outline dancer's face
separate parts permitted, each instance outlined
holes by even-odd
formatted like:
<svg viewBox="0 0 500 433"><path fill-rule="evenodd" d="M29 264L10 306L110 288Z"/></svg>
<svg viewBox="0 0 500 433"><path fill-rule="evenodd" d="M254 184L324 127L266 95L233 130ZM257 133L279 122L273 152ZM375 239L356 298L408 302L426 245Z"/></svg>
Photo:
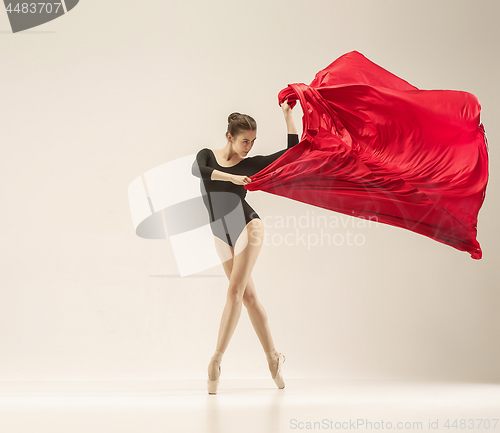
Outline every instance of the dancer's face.
<svg viewBox="0 0 500 433"><path fill-rule="evenodd" d="M246 157L252 148L254 143L256 139L256 130L244 130L238 135L233 138L233 150L237 152L242 158Z"/></svg>

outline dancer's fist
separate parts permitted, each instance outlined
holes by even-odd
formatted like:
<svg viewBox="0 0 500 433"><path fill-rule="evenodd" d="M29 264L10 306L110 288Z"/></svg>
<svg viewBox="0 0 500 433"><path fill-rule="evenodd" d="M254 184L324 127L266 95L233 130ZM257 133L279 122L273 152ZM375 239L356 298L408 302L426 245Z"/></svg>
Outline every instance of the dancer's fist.
<svg viewBox="0 0 500 433"><path fill-rule="evenodd" d="M282 110L285 115L293 110L291 108L288 104L288 97L281 105Z"/></svg>
<svg viewBox="0 0 500 433"><path fill-rule="evenodd" d="M247 176L233 175L231 177L231 182L237 185L245 185L251 183L251 179Z"/></svg>

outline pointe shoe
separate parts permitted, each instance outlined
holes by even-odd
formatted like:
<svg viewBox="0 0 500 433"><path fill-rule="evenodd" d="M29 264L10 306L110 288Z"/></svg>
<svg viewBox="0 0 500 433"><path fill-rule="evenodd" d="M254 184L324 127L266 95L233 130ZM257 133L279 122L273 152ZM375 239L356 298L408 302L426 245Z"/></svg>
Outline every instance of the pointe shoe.
<svg viewBox="0 0 500 433"><path fill-rule="evenodd" d="M278 354L278 358L277 371L275 377L273 377L273 379L278 387L279 389L283 389L285 386L284 380L283 378L281 369L282 365L285 361L285 356L281 353Z"/></svg>
<svg viewBox="0 0 500 433"><path fill-rule="evenodd" d="M212 395L216 394L218 389L220 376L221 372L221 367L219 364L219 375L217 379L215 380L211 380L209 375L208 374L207 385L208 393ZM213 361L215 362L219 362L220 364L220 361Z"/></svg>

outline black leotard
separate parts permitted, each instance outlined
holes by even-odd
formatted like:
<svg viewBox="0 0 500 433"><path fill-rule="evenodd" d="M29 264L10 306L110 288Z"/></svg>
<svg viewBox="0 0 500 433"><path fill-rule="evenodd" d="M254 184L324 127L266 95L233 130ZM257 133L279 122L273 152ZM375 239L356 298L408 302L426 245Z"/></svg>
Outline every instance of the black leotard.
<svg viewBox="0 0 500 433"><path fill-rule="evenodd" d="M289 149L299 143L298 134L287 134L288 144L287 148L269 155L259 155L245 158L231 167L220 166L217 162L212 150L204 148L199 151L192 166L192 174L200 178L200 187L204 203L209 214L211 227L213 234L234 248L236 241L248 222L255 218L261 218L245 200L247 191L243 185L237 185L229 181L212 180L211 175L214 169L231 174L252 176L272 163Z"/></svg>

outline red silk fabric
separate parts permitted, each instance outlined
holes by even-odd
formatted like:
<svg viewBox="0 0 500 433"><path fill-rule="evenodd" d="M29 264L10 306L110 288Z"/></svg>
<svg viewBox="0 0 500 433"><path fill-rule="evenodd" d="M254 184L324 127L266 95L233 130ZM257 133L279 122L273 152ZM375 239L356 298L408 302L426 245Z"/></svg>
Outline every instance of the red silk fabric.
<svg viewBox="0 0 500 433"><path fill-rule="evenodd" d="M248 190L260 190L348 215L372 220L413 231L460 250L470 252L472 259L481 259L482 251L476 238L478 213L484 200L488 177L488 147L484 128L480 120L481 105L476 97L469 92L450 90L421 90L372 62L356 50L340 57L324 69L318 72L310 85L300 83L290 84L278 94L279 105L287 99L292 108L299 99L303 112L303 133L300 142L267 167L251 177L252 182L244 186Z"/></svg>

